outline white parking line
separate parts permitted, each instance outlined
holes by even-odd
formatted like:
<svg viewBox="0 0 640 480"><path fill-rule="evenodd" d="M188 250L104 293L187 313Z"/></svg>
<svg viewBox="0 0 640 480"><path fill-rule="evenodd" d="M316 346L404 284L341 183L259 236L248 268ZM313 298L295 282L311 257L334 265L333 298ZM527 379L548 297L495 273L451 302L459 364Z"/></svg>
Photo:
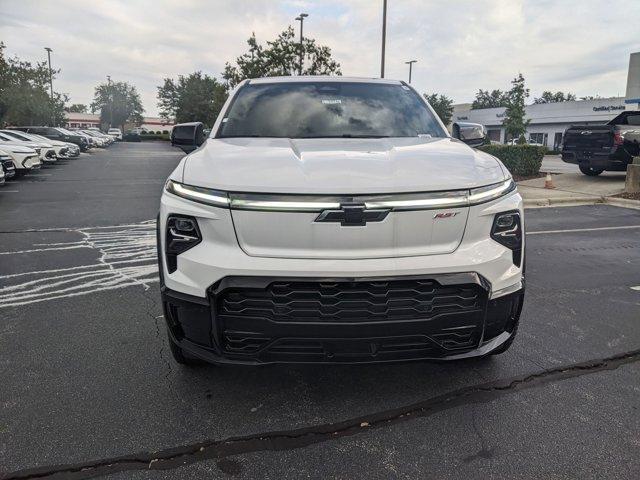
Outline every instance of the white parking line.
<svg viewBox="0 0 640 480"><path fill-rule="evenodd" d="M636 291L640 291L640 285L636 286L629 287L631 288L631 289Z"/></svg>
<svg viewBox="0 0 640 480"><path fill-rule="evenodd" d="M0 189L0 193L19 193L19 191L17 190L10 190Z"/></svg>
<svg viewBox="0 0 640 480"><path fill-rule="evenodd" d="M635 229L639 229L640 225L633 225L629 226L600 227L591 228L573 229L553 230L526 232L526 235L535 235L548 234L563 233L584 232L599 231L616 230Z"/></svg>

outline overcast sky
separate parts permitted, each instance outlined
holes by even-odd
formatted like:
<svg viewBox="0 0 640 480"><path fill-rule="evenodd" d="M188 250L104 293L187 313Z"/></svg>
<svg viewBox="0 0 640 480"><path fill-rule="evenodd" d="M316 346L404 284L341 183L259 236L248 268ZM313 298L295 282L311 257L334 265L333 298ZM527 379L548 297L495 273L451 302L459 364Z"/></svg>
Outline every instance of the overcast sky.
<svg viewBox="0 0 640 480"><path fill-rule="evenodd" d="M246 49L246 40L254 31L260 41L270 40L287 27L301 11L308 13L304 33L330 47L345 76L379 76L382 0L243 0L221 1L58 0L54 1L0 0L0 40L6 44L8 54L35 61L46 59L45 45L53 49L52 65L62 70L53 87L68 94L72 103L90 103L95 85L111 74L112 79L132 82L139 90L148 116L157 114L156 88L164 78L201 70L218 78L226 61L232 61ZM633 30L634 21L640 18L640 0L595 1L585 0L492 0L482 1L388 0L386 77L408 79L407 60L416 59L412 81L420 91L444 93L459 103L471 101L477 89L508 89L510 80L520 71L524 74L533 97L545 90L571 91L579 96L592 95L611 96L624 95L629 54L640 49L640 38Z"/></svg>

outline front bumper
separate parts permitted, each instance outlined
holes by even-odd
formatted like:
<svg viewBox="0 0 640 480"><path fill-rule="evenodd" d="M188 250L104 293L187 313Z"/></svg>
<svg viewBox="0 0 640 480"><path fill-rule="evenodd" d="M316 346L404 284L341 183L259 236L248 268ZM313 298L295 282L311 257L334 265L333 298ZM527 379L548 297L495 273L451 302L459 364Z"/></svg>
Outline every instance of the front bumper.
<svg viewBox="0 0 640 480"><path fill-rule="evenodd" d="M49 164L51 164L57 162L58 158L55 150L53 149L48 149L50 150L43 151L41 154L41 159L42 163Z"/></svg>
<svg viewBox="0 0 640 480"><path fill-rule="evenodd" d="M8 160L3 160L1 161L3 170L4 172L5 179L9 179L14 177L16 174L16 168L14 162L10 159L6 159Z"/></svg>
<svg viewBox="0 0 640 480"><path fill-rule="evenodd" d="M213 286L207 299L185 295L162 288L163 309L171 341L190 354L212 363L254 364L288 363L373 363L418 360L451 360L486 355L506 342L515 334L523 301L524 289L490 301L487 281L472 273L425 278L347 279L281 279L265 277L229 277Z"/></svg>
<svg viewBox="0 0 640 480"><path fill-rule="evenodd" d="M513 252L491 239L489 235L495 214L515 210L523 214L521 196L515 192L494 201L470 207L468 223L460 246L451 254L345 260L337 259L271 258L248 255L239 247L228 211L194 203L166 193L162 197L158 228L164 233L166 219L171 213L195 217L202 233L202 242L178 256L177 270L169 274L163 254L159 255L163 305L171 339L181 348L195 356L214 363L243 363L252 364L289 362L354 363L398 361L420 359L453 359L486 355L510 339L518 322L524 293L524 280L521 267L514 264ZM264 298L275 288L292 290L283 296L302 308L293 308L280 298ZM354 306L355 311L337 312L332 301ZM230 299L241 311L228 310L229 295L241 296ZM412 282L399 289L385 287L382 283L394 284ZM164 235L158 235L159 253L164 251ZM410 309L399 315L394 309L400 306ZM311 297L317 303L306 304Z"/></svg>

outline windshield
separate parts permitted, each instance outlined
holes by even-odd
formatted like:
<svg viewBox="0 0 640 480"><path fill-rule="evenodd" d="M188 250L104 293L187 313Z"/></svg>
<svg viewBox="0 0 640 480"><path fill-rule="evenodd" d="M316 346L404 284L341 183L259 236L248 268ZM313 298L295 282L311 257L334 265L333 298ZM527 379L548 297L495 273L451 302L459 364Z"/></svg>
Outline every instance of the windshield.
<svg viewBox="0 0 640 480"><path fill-rule="evenodd" d="M249 84L240 89L227 112L218 131L218 137L281 137L285 138L368 137L411 137L422 136L445 137L446 133L422 100L414 91L405 85L393 84L350 82L301 82L297 83Z"/></svg>
<svg viewBox="0 0 640 480"><path fill-rule="evenodd" d="M0 140L7 141L17 141L16 138L13 138L7 135L0 133Z"/></svg>
<svg viewBox="0 0 640 480"><path fill-rule="evenodd" d="M14 137L14 139L18 139L24 141L28 141L32 140L29 136L17 133L18 132L8 131L2 131L0 134L6 137Z"/></svg>

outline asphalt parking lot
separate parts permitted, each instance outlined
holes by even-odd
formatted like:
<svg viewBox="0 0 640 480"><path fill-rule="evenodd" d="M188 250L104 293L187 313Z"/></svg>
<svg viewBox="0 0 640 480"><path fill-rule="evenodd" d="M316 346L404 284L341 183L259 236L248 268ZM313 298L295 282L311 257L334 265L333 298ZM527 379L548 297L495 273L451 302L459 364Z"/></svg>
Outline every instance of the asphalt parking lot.
<svg viewBox="0 0 640 480"><path fill-rule="evenodd" d="M640 478L640 211L602 205L527 210L527 293L518 337L510 350L501 356L473 361L357 366L204 367L188 370L174 363L168 351L156 279L154 221L163 182L182 154L163 143L119 144L42 170L0 187L0 478L91 478L108 475L113 479L290 478L630 478Z"/></svg>

